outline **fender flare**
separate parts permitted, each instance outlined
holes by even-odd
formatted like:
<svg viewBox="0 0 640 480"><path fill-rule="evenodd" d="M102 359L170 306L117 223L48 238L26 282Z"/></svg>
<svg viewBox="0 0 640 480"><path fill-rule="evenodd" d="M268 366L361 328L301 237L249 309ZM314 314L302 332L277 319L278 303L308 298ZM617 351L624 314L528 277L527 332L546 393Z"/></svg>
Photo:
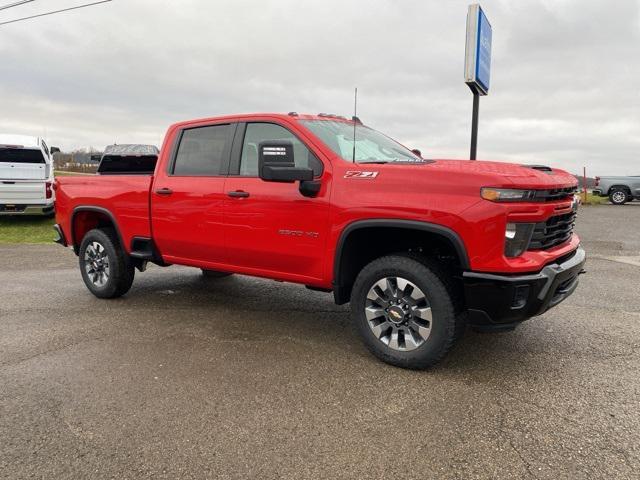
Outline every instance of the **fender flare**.
<svg viewBox="0 0 640 480"><path fill-rule="evenodd" d="M606 195L610 195L612 190L615 189L620 189L625 191L632 195L633 195L632 189L629 185L621 184L614 184L609 187L609 188Z"/></svg>
<svg viewBox="0 0 640 480"><path fill-rule="evenodd" d="M343 250L346 241L350 234L357 230L365 228L378 227L401 228L409 230L418 230L439 235L451 242L460 260L461 267L465 270L470 270L470 265L466 248L460 236L453 230L447 227L437 224L427 222L397 219L367 219L353 222L347 225L342 231L336 246L334 261L333 279L334 295L337 302L344 297L343 286L341 280L340 266L342 262Z"/></svg>
<svg viewBox="0 0 640 480"><path fill-rule="evenodd" d="M120 244L124 247L123 239L117 222L112 212L105 208L97 206L85 205L75 206L73 210L70 221L70 242L77 256L80 245L76 244L76 240L74 235L75 227L75 219L77 214L83 212L97 212L106 215L110 220L113 225Z"/></svg>

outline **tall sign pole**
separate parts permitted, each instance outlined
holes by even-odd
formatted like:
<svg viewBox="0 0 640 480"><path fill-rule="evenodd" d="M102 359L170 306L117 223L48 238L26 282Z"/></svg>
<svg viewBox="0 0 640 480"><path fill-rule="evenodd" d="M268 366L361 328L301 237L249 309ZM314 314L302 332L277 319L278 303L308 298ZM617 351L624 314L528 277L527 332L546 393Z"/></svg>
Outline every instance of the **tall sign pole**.
<svg viewBox="0 0 640 480"><path fill-rule="evenodd" d="M479 97L488 94L490 83L492 28L484 12L478 3L468 6L465 54L465 82L471 90L473 95L472 129L471 136L470 159L476 161L479 111Z"/></svg>

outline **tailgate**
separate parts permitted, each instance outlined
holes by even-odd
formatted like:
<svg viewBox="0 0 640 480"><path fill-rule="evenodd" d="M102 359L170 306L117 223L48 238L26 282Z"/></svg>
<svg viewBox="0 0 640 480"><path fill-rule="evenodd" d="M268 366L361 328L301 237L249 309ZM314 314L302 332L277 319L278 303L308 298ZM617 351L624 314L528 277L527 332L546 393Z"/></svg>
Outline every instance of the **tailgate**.
<svg viewBox="0 0 640 480"><path fill-rule="evenodd" d="M45 193L45 181L38 182L28 181L14 181L0 180L0 204L21 204L25 205L42 204L46 204Z"/></svg>
<svg viewBox="0 0 640 480"><path fill-rule="evenodd" d="M49 166L44 163L18 163L0 162L0 180L44 180L48 177L49 171Z"/></svg>

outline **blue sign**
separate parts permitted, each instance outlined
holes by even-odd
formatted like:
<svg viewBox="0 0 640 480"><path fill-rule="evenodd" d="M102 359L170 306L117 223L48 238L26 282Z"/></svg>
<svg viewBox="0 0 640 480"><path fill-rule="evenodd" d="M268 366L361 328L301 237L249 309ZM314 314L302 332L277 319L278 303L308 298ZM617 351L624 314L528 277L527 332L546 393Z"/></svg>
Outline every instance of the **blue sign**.
<svg viewBox="0 0 640 480"><path fill-rule="evenodd" d="M492 29L482 9L479 9L478 36L478 40L476 64L476 82L480 84L484 91L488 94L490 83L491 49L492 35Z"/></svg>
<svg viewBox="0 0 640 480"><path fill-rule="evenodd" d="M479 93L485 95L488 93L490 85L491 53L492 35L492 28L486 16L481 8L478 4L469 5L469 10L467 20L467 32L465 66L465 82Z"/></svg>

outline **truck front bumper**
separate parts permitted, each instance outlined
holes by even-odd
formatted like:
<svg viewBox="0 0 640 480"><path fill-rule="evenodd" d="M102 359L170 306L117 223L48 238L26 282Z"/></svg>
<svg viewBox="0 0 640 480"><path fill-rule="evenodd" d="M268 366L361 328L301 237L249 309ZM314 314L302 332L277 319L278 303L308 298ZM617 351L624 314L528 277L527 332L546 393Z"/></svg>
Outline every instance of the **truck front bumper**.
<svg viewBox="0 0 640 480"><path fill-rule="evenodd" d="M495 330L507 329L527 319L541 314L560 303L572 294L578 284L578 276L585 271L586 253L579 246L576 250L558 262L546 266L538 273L517 276L472 272L463 272L465 298L470 324Z"/></svg>

